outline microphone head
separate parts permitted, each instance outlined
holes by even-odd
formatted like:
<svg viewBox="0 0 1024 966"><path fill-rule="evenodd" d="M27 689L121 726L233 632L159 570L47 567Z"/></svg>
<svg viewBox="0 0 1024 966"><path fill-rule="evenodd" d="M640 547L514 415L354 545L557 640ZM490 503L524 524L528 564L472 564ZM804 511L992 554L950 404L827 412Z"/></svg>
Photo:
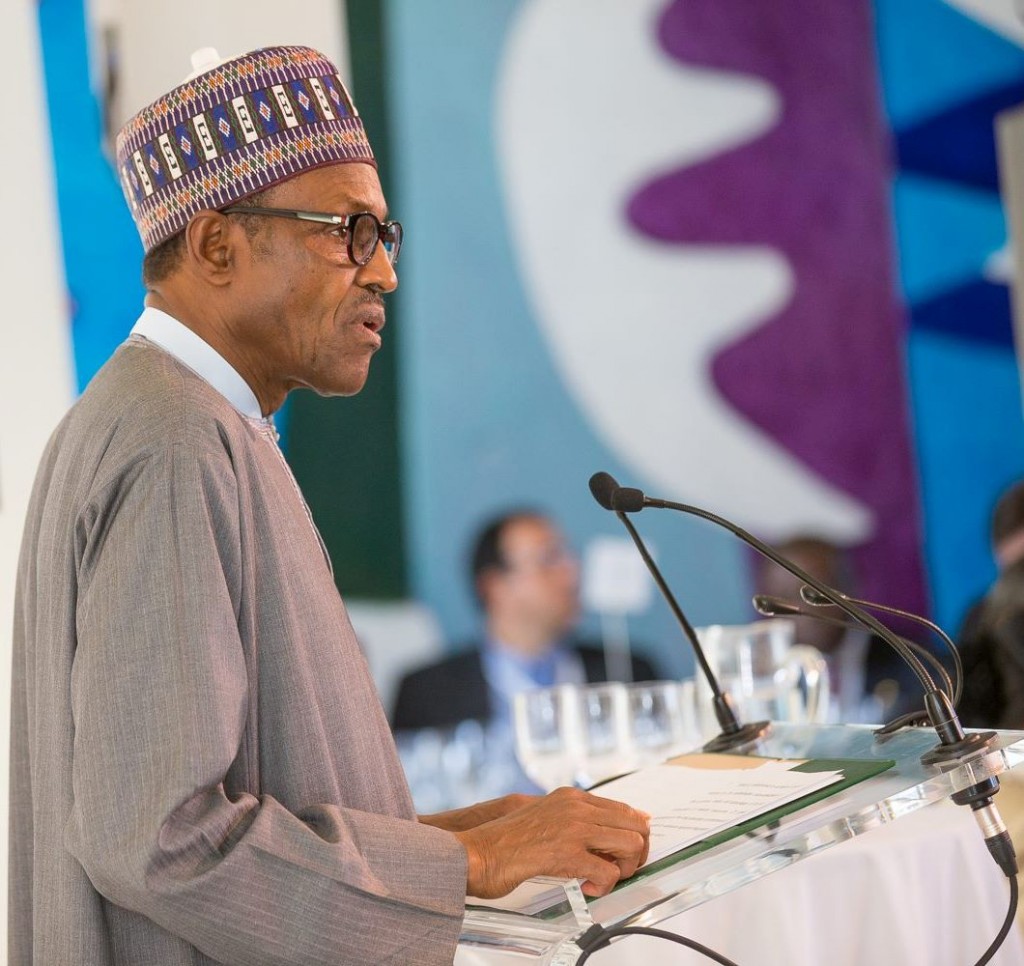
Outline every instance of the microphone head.
<svg viewBox="0 0 1024 966"><path fill-rule="evenodd" d="M615 479L608 472L600 471L592 475L589 481L589 488L596 501L607 510L613 510L613 496L621 489Z"/></svg>
<svg viewBox="0 0 1024 966"><path fill-rule="evenodd" d="M645 504L645 495L640 489L620 486L616 488L611 495L611 508L616 511L630 513L642 510Z"/></svg>
<svg viewBox="0 0 1024 966"><path fill-rule="evenodd" d="M800 595L804 602L813 606L833 606L833 602L819 592L815 589L805 584L800 588Z"/></svg>

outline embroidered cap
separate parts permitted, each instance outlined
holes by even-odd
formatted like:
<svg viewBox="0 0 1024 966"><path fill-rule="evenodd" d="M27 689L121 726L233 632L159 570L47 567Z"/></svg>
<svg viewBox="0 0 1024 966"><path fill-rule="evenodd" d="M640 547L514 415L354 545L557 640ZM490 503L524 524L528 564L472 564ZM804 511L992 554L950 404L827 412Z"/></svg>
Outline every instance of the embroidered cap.
<svg viewBox="0 0 1024 966"><path fill-rule="evenodd" d="M220 63L209 47L192 56L197 73L130 119L118 134L116 145L118 175L146 252L184 229L189 219L200 210L218 209L303 172L329 164L349 162L376 164L362 123L335 66L322 54L308 47L267 47Z"/></svg>

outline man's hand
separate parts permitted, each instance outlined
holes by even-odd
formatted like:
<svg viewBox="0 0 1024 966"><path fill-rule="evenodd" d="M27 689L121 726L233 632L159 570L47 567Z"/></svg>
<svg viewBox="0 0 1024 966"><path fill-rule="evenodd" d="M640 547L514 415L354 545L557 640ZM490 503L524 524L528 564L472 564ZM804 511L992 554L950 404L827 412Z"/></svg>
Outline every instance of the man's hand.
<svg viewBox="0 0 1024 966"><path fill-rule="evenodd" d="M589 896L605 895L622 878L630 877L646 859L649 842L649 817L622 803L598 797L576 789L562 788L489 822L455 833L468 855L467 894L482 898L495 898L506 894L526 879L538 875L584 879L582 891Z"/></svg>
<svg viewBox="0 0 1024 966"><path fill-rule="evenodd" d="M516 793L503 796L463 808L427 815L418 816L419 822L452 832L459 832L468 830L503 817L510 813L540 800L540 796Z"/></svg>

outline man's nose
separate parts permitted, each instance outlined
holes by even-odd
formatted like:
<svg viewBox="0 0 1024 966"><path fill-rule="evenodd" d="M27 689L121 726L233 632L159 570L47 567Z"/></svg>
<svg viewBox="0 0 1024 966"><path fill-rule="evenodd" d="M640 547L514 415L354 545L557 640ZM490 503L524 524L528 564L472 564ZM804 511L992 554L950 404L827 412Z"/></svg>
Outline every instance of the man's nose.
<svg viewBox="0 0 1024 966"><path fill-rule="evenodd" d="M358 284L386 294L394 291L398 285L398 277L394 266L390 261L383 243L378 243L370 260L365 265L360 267L357 277Z"/></svg>

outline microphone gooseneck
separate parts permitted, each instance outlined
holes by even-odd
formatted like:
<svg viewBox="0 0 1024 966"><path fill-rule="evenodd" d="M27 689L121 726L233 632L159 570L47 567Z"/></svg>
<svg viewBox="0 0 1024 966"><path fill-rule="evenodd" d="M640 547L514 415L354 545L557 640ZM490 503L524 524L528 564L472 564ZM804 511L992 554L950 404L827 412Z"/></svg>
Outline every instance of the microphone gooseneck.
<svg viewBox="0 0 1024 966"><path fill-rule="evenodd" d="M953 658L957 683L956 695L951 698L955 707L959 702L964 674L962 661L957 647L948 634L937 624L920 615L894 607L865 600L840 592L843 598L860 607L897 616L925 627L942 639ZM802 600L814 607L833 606L831 602L817 594L814 588L805 585L800 592Z"/></svg>
<svg viewBox="0 0 1024 966"><path fill-rule="evenodd" d="M696 516L722 527L815 590L859 624L868 628L888 643L904 658L920 681L926 693L937 690L935 683L922 663L900 638L879 621L846 599L840 594L802 569L741 527L709 511L690 505L652 498L643 497L643 507L670 509ZM616 500L613 494L612 501L614 506ZM636 503L631 497L630 504Z"/></svg>
<svg viewBox="0 0 1024 966"><path fill-rule="evenodd" d="M849 629L859 628L860 625L850 620L836 617L811 610L804 609L792 602L772 595L758 594L752 598L753 607L762 615L768 617L802 617L838 627ZM920 644L904 636L899 638L924 662L930 665L942 682L946 692L955 708L959 701L962 689L962 674L958 673L954 682L947 670L934 654ZM921 712L915 712L897 719L900 723L909 723L910 719L920 718ZM882 730L889 731L896 722L892 722ZM956 655L957 668L960 668L959 655Z"/></svg>
<svg viewBox="0 0 1024 966"><path fill-rule="evenodd" d="M742 725L738 720L730 698L722 689L708 661L696 632L684 613L636 529L623 511L614 504L623 490L609 473L594 473L589 482L590 490L596 501L603 507L614 512L624 526L691 646L702 673L711 688L713 708L721 733L703 746L706 751L725 751L748 744L767 733L770 727L769 722L763 721ZM639 489L631 492L643 496Z"/></svg>
<svg viewBox="0 0 1024 966"><path fill-rule="evenodd" d="M941 746L924 757L929 762L954 759L986 747L991 741L992 733L966 735L952 707L949 696L939 689L919 658L903 640L865 610L805 571L744 529L714 513L691 505L648 497L637 489L621 487L610 492L610 502L613 509L625 512L635 512L646 507L675 510L704 519L725 529L810 587L857 623L867 628L884 640L900 654L922 684L930 722L940 736Z"/></svg>

